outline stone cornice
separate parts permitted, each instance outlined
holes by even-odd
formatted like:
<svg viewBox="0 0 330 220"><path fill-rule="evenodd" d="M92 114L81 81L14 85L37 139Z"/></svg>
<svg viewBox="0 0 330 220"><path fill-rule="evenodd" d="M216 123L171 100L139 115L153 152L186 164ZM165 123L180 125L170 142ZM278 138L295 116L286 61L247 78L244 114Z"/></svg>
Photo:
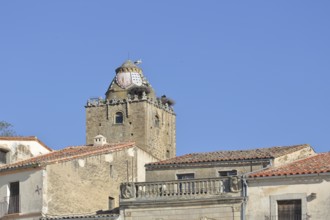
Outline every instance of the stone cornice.
<svg viewBox="0 0 330 220"><path fill-rule="evenodd" d="M143 97L139 97L136 95L133 97L128 96L127 99L117 99L105 100L101 98L95 99L90 99L88 100L86 105L85 108L97 107L109 105L110 106L114 106L118 105L135 103L140 102L146 102L153 105L158 108L175 115L174 110L173 108L166 103L164 104L159 100L158 99L154 100L146 95L141 96Z"/></svg>
<svg viewBox="0 0 330 220"><path fill-rule="evenodd" d="M223 197L211 198L202 198L198 199L196 198L186 199L182 199L178 198L171 200L138 200L126 201L128 200L120 200L120 205L121 209L130 209L146 207L149 208L172 207L183 206L192 206L211 205L215 205L224 204L229 205L234 204L238 204L242 203L244 198L240 196L234 197L225 197L221 196Z"/></svg>

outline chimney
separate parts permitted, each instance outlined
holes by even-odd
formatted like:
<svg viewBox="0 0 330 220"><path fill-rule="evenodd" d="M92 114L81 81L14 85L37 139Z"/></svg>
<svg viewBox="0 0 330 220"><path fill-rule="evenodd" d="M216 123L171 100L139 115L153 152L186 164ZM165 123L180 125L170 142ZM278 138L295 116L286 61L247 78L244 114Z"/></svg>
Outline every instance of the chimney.
<svg viewBox="0 0 330 220"><path fill-rule="evenodd" d="M115 204L115 199L113 197L109 197L109 210L113 210L115 207L114 208Z"/></svg>
<svg viewBox="0 0 330 220"><path fill-rule="evenodd" d="M106 139L105 137L101 135L98 135L94 137L94 146L102 146L106 144L107 142L106 143Z"/></svg>

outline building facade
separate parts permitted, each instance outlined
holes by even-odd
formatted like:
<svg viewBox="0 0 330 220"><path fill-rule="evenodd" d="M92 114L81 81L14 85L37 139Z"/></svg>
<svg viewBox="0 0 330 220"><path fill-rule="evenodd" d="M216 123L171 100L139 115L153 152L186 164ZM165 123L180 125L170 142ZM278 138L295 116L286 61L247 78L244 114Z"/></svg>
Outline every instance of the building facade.
<svg viewBox="0 0 330 220"><path fill-rule="evenodd" d="M258 172L250 174L247 180L248 190L248 200L246 210L246 220L262 219L271 220L291 219L296 220L329 219L330 213L330 161L330 152L323 153L300 160L291 163L277 168L271 168Z"/></svg>
<svg viewBox="0 0 330 220"><path fill-rule="evenodd" d="M201 153L189 154L165 160L152 163L146 165L146 182L138 183L131 185L122 184L120 208L121 212L121 217L126 220L137 220L141 219L148 220L160 219L164 220L189 219L202 220L206 219L221 220L240 220L245 218L248 200L246 179L249 173L252 173L272 167L280 167L293 161L300 160L316 154L310 145L297 145L295 146L264 148L251 150L229 151L222 151L206 153ZM123 192L127 192L127 187L130 187L129 194Z"/></svg>
<svg viewBox="0 0 330 220"><path fill-rule="evenodd" d="M42 217L58 217L64 215L75 215L91 213L98 211L113 209L118 207L119 193L119 186L121 182L126 182L145 181L145 175L144 164L147 162L154 162L156 159L138 147L133 142L119 144L95 143L95 145L70 147L18 162L0 166L0 197L4 199L0 203L0 219L38 219ZM98 142L101 137L97 137L95 141Z"/></svg>

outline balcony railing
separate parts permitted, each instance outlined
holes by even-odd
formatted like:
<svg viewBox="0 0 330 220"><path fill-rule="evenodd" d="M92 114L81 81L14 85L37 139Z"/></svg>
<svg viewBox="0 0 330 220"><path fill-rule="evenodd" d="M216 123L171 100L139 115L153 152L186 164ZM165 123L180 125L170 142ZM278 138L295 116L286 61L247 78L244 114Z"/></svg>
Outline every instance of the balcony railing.
<svg viewBox="0 0 330 220"><path fill-rule="evenodd" d="M0 203L0 218L5 215L10 214L19 213L20 211L20 199L19 195L15 195L15 196L4 197Z"/></svg>
<svg viewBox="0 0 330 220"><path fill-rule="evenodd" d="M172 181L156 182L149 182L127 183L121 183L121 199L130 199L134 198L138 199L159 198L164 198L184 196L186 197L207 196L211 196L229 194L233 194L237 195L241 190L241 181L238 177L234 176L235 177L221 177L217 178L197 179L176 180Z"/></svg>

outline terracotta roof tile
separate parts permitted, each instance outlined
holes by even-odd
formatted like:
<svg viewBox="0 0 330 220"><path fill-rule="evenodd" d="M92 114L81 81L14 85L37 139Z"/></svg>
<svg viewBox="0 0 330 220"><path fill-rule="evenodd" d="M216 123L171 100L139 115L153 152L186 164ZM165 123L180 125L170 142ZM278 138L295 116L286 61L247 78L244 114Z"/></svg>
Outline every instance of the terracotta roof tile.
<svg viewBox="0 0 330 220"><path fill-rule="evenodd" d="M112 144L108 144L101 146L77 146L69 147L59 150L55 150L47 154L42 155L31 158L25 160L10 164L0 165L0 172L7 170L30 166L40 166L49 164L57 162L61 162L71 160L88 156L96 155L118 151L135 146L135 142L126 142L128 143Z"/></svg>
<svg viewBox="0 0 330 220"><path fill-rule="evenodd" d="M208 162L227 161L241 160L258 159L267 159L276 158L284 155L290 153L306 148L309 148L310 146L306 144L302 145L286 146L280 146L268 148L262 148L247 150L225 151L221 151L202 153L196 153L188 154L165 160L148 164L148 166L157 165L183 164L192 163Z"/></svg>
<svg viewBox="0 0 330 220"><path fill-rule="evenodd" d="M249 177L260 177L281 176L285 176L298 175L309 174L330 173L330 152L326 152L328 153L323 153L313 156L297 161L291 163L277 168L271 168L258 172L249 175Z"/></svg>
<svg viewBox="0 0 330 220"><path fill-rule="evenodd" d="M52 151L52 149L50 148L41 141L35 136L0 136L0 142L1 140L8 141L35 141L37 142L44 147L50 151Z"/></svg>

